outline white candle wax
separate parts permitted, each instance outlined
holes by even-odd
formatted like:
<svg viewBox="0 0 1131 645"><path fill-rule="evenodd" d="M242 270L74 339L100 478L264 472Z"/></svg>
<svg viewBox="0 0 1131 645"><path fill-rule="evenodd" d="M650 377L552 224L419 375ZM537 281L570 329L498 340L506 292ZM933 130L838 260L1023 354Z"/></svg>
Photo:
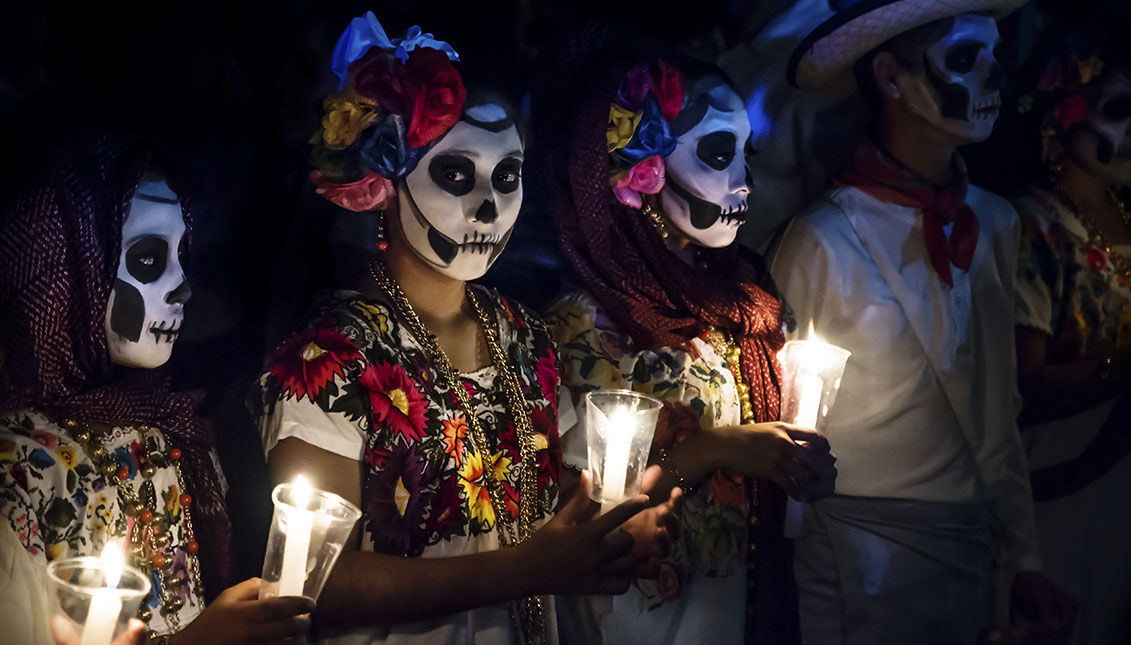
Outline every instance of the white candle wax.
<svg viewBox="0 0 1131 645"><path fill-rule="evenodd" d="M797 414L794 421L794 425L815 430L819 412L823 390L823 382L821 378L815 375L802 371L798 376L798 403Z"/></svg>
<svg viewBox="0 0 1131 645"><path fill-rule="evenodd" d="M609 423L606 429L606 440L603 476L603 507L607 508L623 502L627 475L627 469L630 453L632 434L630 425L632 421L632 414L627 409L617 409L609 417Z"/></svg>
<svg viewBox="0 0 1131 645"><path fill-rule="evenodd" d="M313 513L306 510L311 494L311 488L308 482L300 476L293 482L292 499L295 509L288 509L286 537L278 592L279 596L303 596L306 575L306 569L313 522Z"/></svg>
<svg viewBox="0 0 1131 645"><path fill-rule="evenodd" d="M117 589L124 564L124 554L110 541L102 550L101 557L106 587L94 591L83 628L80 645L110 645L122 608L122 602Z"/></svg>

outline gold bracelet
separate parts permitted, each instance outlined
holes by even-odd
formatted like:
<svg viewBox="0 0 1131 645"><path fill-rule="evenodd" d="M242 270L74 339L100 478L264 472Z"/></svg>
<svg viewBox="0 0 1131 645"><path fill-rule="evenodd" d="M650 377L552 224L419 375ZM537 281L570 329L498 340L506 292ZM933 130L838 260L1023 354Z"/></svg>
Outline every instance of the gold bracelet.
<svg viewBox="0 0 1131 645"><path fill-rule="evenodd" d="M689 483L684 476L680 473L670 452L665 448L660 448L658 456L658 462L662 469L666 470L675 477L677 481L676 485L682 490L684 494L690 494L694 491L695 486Z"/></svg>

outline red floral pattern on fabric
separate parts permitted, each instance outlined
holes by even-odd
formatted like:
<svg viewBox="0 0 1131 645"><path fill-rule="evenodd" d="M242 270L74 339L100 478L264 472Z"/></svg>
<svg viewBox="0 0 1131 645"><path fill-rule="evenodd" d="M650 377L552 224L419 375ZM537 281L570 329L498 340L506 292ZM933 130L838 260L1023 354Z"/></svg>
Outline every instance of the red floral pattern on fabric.
<svg viewBox="0 0 1131 645"><path fill-rule="evenodd" d="M424 438L426 433L426 413L428 405L421 391L401 366L382 363L375 365L369 364L360 376L360 382L370 393L369 399L373 415L373 421L389 427L407 443L418 441Z"/></svg>
<svg viewBox="0 0 1131 645"><path fill-rule="evenodd" d="M279 383L283 395L299 399L308 398L313 402L335 378L342 376L344 367L347 362L358 359L361 355L357 347L348 337L333 329L311 328L289 338L280 345L271 362L270 374Z"/></svg>
<svg viewBox="0 0 1131 645"><path fill-rule="evenodd" d="M459 73L444 52L429 48L419 48L412 51L406 65L406 77L408 94L411 98L411 119L407 134L408 144L413 147L424 146L448 130L458 121L466 99L466 91Z"/></svg>

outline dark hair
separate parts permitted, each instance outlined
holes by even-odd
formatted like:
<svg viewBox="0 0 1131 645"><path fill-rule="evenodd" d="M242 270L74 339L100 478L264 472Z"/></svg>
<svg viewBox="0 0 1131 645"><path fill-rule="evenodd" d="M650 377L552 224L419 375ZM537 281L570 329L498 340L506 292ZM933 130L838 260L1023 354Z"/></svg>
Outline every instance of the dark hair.
<svg viewBox="0 0 1131 645"><path fill-rule="evenodd" d="M675 61L675 65L684 73L685 83L685 96L683 106L672 124L672 134L678 137L685 133L701 121L708 108L712 106L714 99L710 96L710 92L721 85L725 85L741 96L724 71L714 64L699 61L683 64L679 61Z"/></svg>

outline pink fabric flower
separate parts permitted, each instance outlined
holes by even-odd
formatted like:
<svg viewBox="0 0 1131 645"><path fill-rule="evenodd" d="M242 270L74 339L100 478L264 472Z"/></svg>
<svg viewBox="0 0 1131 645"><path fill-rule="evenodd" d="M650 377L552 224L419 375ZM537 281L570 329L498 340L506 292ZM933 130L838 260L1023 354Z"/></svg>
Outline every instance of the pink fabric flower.
<svg viewBox="0 0 1131 645"><path fill-rule="evenodd" d="M1072 126L1085 120L1089 110L1089 105L1087 99L1081 94L1073 94L1060 102L1055 109L1054 116L1057 122L1062 129L1066 130Z"/></svg>
<svg viewBox="0 0 1131 645"><path fill-rule="evenodd" d="M652 77L647 64L640 63L628 69L618 90L615 102L619 105L633 112L639 111L644 97L653 87Z"/></svg>
<svg viewBox="0 0 1131 645"><path fill-rule="evenodd" d="M685 95L685 81L681 72L677 69L658 60L658 73L654 81L654 92L663 115L668 122L673 122L681 110Z"/></svg>
<svg viewBox="0 0 1131 645"><path fill-rule="evenodd" d="M370 172L360 180L350 183L341 184L328 181L319 171L315 170L310 173L311 180L319 187L315 191L331 202L345 209L356 212L383 210L396 193L391 181L375 172Z"/></svg>
<svg viewBox="0 0 1131 645"><path fill-rule="evenodd" d="M634 208L640 208L642 204L641 194L658 194L663 187L665 179L663 160L658 154L645 159L631 168L613 183L613 192L621 203Z"/></svg>

